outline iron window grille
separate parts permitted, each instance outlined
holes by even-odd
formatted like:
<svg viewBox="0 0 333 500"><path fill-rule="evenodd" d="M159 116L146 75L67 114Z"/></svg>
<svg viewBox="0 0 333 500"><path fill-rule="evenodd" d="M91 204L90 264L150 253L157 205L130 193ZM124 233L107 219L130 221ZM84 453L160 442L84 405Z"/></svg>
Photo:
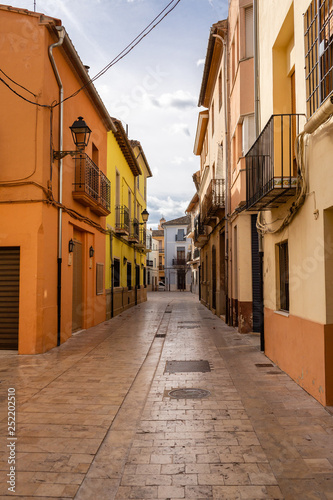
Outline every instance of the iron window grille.
<svg viewBox="0 0 333 500"><path fill-rule="evenodd" d="M312 0L310 5L304 16L305 50L306 91L307 95L307 113L308 119L316 111L332 92L333 84L333 0Z"/></svg>

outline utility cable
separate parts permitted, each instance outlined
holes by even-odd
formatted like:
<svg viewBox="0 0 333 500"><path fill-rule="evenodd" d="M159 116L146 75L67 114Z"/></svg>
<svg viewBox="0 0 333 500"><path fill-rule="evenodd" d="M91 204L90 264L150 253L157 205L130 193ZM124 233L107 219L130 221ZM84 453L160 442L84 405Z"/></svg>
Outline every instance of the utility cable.
<svg viewBox="0 0 333 500"><path fill-rule="evenodd" d="M105 67L84 85L72 94L61 101L64 102L76 96L82 90L90 85L103 75L113 66L126 56L157 26L174 10L181 0L177 0L173 7L172 5L176 0L171 0L167 6L146 26L144 30L138 35ZM0 77L0 81L9 88L9 90L22 99L27 102L34 105L50 109L60 105L60 102L51 105L41 104L28 99L12 88L4 79ZM37 98L35 94L9 77L4 71L0 69L0 72L9 80L16 85L25 90ZM166 13L165 11L171 6L171 7Z"/></svg>

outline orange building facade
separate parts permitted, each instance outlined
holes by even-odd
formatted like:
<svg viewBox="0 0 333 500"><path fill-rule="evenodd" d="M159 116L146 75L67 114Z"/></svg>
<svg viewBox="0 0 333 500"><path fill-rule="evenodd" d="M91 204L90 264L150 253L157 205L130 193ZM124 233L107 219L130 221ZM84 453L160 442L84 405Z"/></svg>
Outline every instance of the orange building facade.
<svg viewBox="0 0 333 500"><path fill-rule="evenodd" d="M1 222L0 253L1 282L0 287L0 349L18 349L19 354L42 353L66 341L74 332L91 327L105 320L106 314L105 285L105 218L110 212L110 184L106 177L107 147L107 132L114 129L113 123L94 87L90 83L87 71L59 20L28 11L2 6L0 10L0 30L1 34L0 55L2 63L0 94L2 104L2 118L0 122L1 162L0 185L0 218ZM86 147L74 144L70 128L81 115L88 126L89 141ZM68 98L84 85L88 85L74 97Z"/></svg>

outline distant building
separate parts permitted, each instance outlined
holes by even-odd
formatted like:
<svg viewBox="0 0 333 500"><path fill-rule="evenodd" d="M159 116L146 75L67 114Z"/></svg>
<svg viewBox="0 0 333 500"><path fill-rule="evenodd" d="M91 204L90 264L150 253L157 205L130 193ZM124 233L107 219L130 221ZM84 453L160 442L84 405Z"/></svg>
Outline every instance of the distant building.
<svg viewBox="0 0 333 500"><path fill-rule="evenodd" d="M189 249L191 245L191 239L186 238L187 231L190 220L190 216L189 215L168 221L163 223L164 231L165 259L165 279L166 289L169 291L184 290L189 291L191 284L191 272L190 268L187 264L187 257Z"/></svg>
<svg viewBox="0 0 333 500"><path fill-rule="evenodd" d="M159 244L157 240L151 236L153 232L150 228L147 232L147 243L146 247L148 252L146 256L147 276L147 291L155 291L158 289L159 273Z"/></svg>
<svg viewBox="0 0 333 500"><path fill-rule="evenodd" d="M153 238L157 240L158 242L159 259L158 263L159 275L158 279L160 283L161 282L165 283L165 274L164 267L165 263L164 248L164 233L163 224L167 221L162 217L160 220L157 230L153 230L152 233Z"/></svg>

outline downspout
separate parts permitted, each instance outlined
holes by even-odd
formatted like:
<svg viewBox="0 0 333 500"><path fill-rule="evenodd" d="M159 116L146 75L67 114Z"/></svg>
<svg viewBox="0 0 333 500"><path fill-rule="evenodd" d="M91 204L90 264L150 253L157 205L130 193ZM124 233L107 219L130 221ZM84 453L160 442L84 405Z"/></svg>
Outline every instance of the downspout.
<svg viewBox="0 0 333 500"><path fill-rule="evenodd" d="M255 110L255 137L258 138L260 131L260 111L259 88L259 75L258 52L258 0L253 0L253 11L254 33L254 88ZM260 315L259 325L260 335L260 350L265 351L264 324L264 287L263 276L264 254L264 247L263 234L258 230L259 250L259 271L260 293L259 303L260 309L259 315ZM260 217L260 211L257 216Z"/></svg>
<svg viewBox="0 0 333 500"><path fill-rule="evenodd" d="M113 239L112 230L109 231L110 249L110 259L111 267L110 265L111 275L111 318L115 317L114 316L114 271L113 252Z"/></svg>
<svg viewBox="0 0 333 500"><path fill-rule="evenodd" d="M53 55L53 48L61 46L63 43L65 35L65 31L64 27L56 27L58 33L59 41L49 46L49 57L57 82L59 89L59 151L63 151L63 87L59 72L56 65ZM61 342L61 307L62 267L62 208L59 208L58 217L58 242L57 265L57 346L59 346ZM63 169L63 159L59 158L59 189L58 200L61 205L62 203L62 191Z"/></svg>
<svg viewBox="0 0 333 500"><path fill-rule="evenodd" d="M229 282L228 275L229 275L228 271L229 261L228 263L229 241L229 228L228 219L229 207L229 203L228 188L229 190L228 159L229 155L228 154L228 112L227 87L228 83L227 48L227 42L221 35L214 34L213 37L218 39L222 42L223 46L224 68L224 115L225 137L225 163L226 167L225 178L225 238L225 310L225 323L228 324L229 320L229 303L228 290Z"/></svg>

